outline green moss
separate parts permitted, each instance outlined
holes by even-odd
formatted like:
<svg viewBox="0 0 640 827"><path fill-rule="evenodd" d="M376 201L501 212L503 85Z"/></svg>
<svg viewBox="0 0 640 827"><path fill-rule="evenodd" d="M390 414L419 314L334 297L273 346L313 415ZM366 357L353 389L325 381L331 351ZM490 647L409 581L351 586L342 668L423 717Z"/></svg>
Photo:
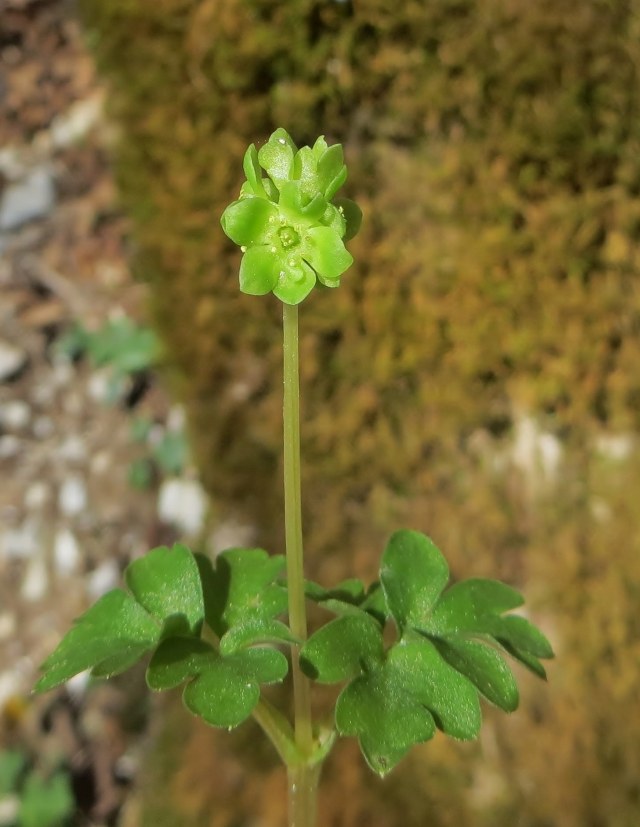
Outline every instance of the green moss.
<svg viewBox="0 0 640 827"><path fill-rule="evenodd" d="M111 90L111 112L123 129L116 162L124 203L135 222L137 274L152 285L154 318L172 353L173 385L186 406L206 488L217 498L246 506L259 522L260 542L277 551L281 546L279 307L275 301L240 295L237 285L238 255L219 230L219 215L240 186L242 151L281 124L302 144L321 132L344 143L351 176L347 188L365 209L363 232L349 245L357 261L338 292L319 292L302 307L302 358L305 526L312 573L328 580L349 573L373 576L378 553L391 530L405 524L432 534L461 573L500 576L525 589L564 643L550 693L527 691L523 714L505 724L490 723L501 749L481 762L507 783L492 799L474 763L471 804L451 805L438 825L455 813L468 825L555 823L561 812L563 827L607 823L615 811L618 827L634 824L638 791L624 768L640 765L638 724L619 720L638 662L625 654L636 624L638 571L634 511L640 485L633 463L602 476L591 455L595 432L637 429L640 424L640 309L636 286L640 272L640 104L637 98L640 22L635 5L624 0L543 0L525 5L517 0L371 0L364 2L233 0L80 0L88 32ZM524 414L542 422L566 444L562 482L533 491L513 467L492 471L509 442L513 423ZM407 768L408 790L436 755L464 777L461 760L431 749ZM617 520L594 523L593 497L605 499ZM607 703L607 687L617 674L618 703ZM432 815L424 810L407 827Z"/></svg>

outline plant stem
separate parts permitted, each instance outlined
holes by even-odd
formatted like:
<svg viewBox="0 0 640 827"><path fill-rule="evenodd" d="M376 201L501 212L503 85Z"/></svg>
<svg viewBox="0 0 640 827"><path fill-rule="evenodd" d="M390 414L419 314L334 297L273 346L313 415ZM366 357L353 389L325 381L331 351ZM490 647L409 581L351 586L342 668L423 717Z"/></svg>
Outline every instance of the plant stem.
<svg viewBox="0 0 640 827"><path fill-rule="evenodd" d="M285 527L288 590L289 600L289 622L292 633L303 642L308 637L304 586L300 467L299 379L298 334L298 307L283 303L284 402L283 400ZM294 699L294 723L295 741L301 761L297 766L289 766L289 786L290 806L289 827L313 827L315 820L315 805L318 769L309 765L314 745L312 727L310 699L310 683L300 669L298 646L292 648L292 668Z"/></svg>

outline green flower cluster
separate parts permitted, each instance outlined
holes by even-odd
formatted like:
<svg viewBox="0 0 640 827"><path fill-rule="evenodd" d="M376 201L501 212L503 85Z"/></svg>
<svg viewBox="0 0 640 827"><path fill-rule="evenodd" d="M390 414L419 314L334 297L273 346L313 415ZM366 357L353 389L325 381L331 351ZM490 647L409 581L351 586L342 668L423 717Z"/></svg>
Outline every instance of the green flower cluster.
<svg viewBox="0 0 640 827"><path fill-rule="evenodd" d="M229 238L239 245L244 253L240 269L240 290L248 294L261 295L272 292L283 302L295 306L308 295L318 281L328 287L339 287L340 277L354 261L344 245L344 240L353 237L361 224L361 213L354 201L334 197L348 175L341 145L328 146L323 136L319 137L312 148L307 146L298 149L285 129L277 129L258 152L252 143L245 154L243 166L247 180L242 186L239 199L228 206L221 217L222 228Z"/></svg>

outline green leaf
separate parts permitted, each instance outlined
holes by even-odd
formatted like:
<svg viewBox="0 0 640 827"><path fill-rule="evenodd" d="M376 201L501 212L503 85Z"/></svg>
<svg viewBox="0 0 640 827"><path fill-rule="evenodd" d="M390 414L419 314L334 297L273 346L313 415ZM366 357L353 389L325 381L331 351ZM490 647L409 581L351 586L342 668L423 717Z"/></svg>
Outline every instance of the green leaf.
<svg viewBox="0 0 640 827"><path fill-rule="evenodd" d="M210 560L202 555L196 555L204 590L206 622L220 638L233 626L253 620L267 620L287 612L287 592L276 580L284 568L285 560L283 555L270 555L262 549L230 549L217 555L215 569Z"/></svg>
<svg viewBox="0 0 640 827"><path fill-rule="evenodd" d="M300 653L301 667L308 676L322 683L334 683L350 679L382 662L384 655L382 633L377 621L365 613L360 611L357 615L347 615L339 618L322 627L309 638L302 648Z"/></svg>
<svg viewBox="0 0 640 827"><path fill-rule="evenodd" d="M188 459L188 444L186 436L183 431L178 431L170 430L165 433L159 443L153 446L153 456L160 468L165 474L172 475L179 475L184 469Z"/></svg>
<svg viewBox="0 0 640 827"><path fill-rule="evenodd" d="M400 530L392 535L383 554L380 575L380 579L389 609L401 631L407 626L418 625L428 618L440 594L448 582L449 574L448 566L442 554L428 537L416 531Z"/></svg>
<svg viewBox="0 0 640 827"><path fill-rule="evenodd" d="M191 637L173 637L163 640L155 651L149 663L146 674L146 678L149 688L155 691L161 691L171 689L180 685L185 681L198 675L206 666L208 662L216 660L220 657L210 644L200 639Z"/></svg>
<svg viewBox="0 0 640 827"><path fill-rule="evenodd" d="M280 267L279 257L266 244L249 248L242 257L239 276L241 292L251 295L264 295L272 291L277 284Z"/></svg>
<svg viewBox="0 0 640 827"><path fill-rule="evenodd" d="M477 624L488 616L498 615L522 605L524 601L519 593L505 584L498 581L486 579L470 579L451 586L442 596L429 618L428 628L431 632L441 628L451 631L472 630L477 628Z"/></svg>
<svg viewBox="0 0 640 827"><path fill-rule="evenodd" d="M293 305L299 304L312 290L316 283L316 274L307 263L300 259L294 261L293 267L287 260L281 259L278 282L273 289L274 295L285 303Z"/></svg>
<svg viewBox="0 0 640 827"><path fill-rule="evenodd" d="M21 792L19 815L19 821L20 827L61 827L71 815L75 808L75 802L68 776L64 772L59 772L46 780L36 773L31 773L28 777Z"/></svg>
<svg viewBox="0 0 640 827"><path fill-rule="evenodd" d="M346 225L345 233L342 239L346 241L354 237L359 232L361 225L363 216L360 208L355 202L349 199L340 197L335 199L334 203L341 213Z"/></svg>
<svg viewBox="0 0 640 827"><path fill-rule="evenodd" d="M344 162L343 148L339 143L327 148L327 149L318 160L317 165L318 174L317 175L319 189L328 200L332 199L336 191L340 188L347 178L347 169Z"/></svg>
<svg viewBox="0 0 640 827"><path fill-rule="evenodd" d="M250 196L236 201L229 205L224 211L221 217L221 223L223 230L228 237L237 244L247 246L263 244L269 229L269 218L275 220L279 214L276 206L263 198Z"/></svg>
<svg viewBox="0 0 640 827"><path fill-rule="evenodd" d="M294 154L297 150L289 134L283 129L277 129L270 137L267 143L262 146L258 153L259 163L266 171L275 185L280 189L283 184L288 181L292 172Z"/></svg>
<svg viewBox="0 0 640 827"><path fill-rule="evenodd" d="M389 665L397 674L404 691L409 692L431 712L438 728L452 737L467 740L477 737L482 721L477 691L469 680L445 661L432 643L422 640L402 641L389 651Z"/></svg>
<svg viewBox="0 0 640 827"><path fill-rule="evenodd" d="M516 711L519 701L519 693L513 674L502 656L492 647L477 641L452 637L444 639L433 639L434 644L444 659L455 669L470 680L488 700L506 712Z"/></svg>
<svg viewBox="0 0 640 827"><path fill-rule="evenodd" d="M122 664L129 664L156 645L160 636L160 627L131 595L118 588L106 594L75 622L74 626L69 630L53 653L44 662L41 668L44 673L35 686L37 692L47 691L65 682L75 675L87 669L111 662L109 669L102 669L101 674L114 674L119 671Z"/></svg>
<svg viewBox="0 0 640 827"><path fill-rule="evenodd" d="M173 548L159 547L149 552L129 565L125 572L125 582L140 605L167 627L166 631L172 634L199 634L204 617L204 602L198 567L193 554L185 545L175 544Z"/></svg>
<svg viewBox="0 0 640 827"><path fill-rule="evenodd" d="M255 145L251 143L246 152L243 161L243 169L251 188L252 194L264 198L268 198L262 182L262 172L259 165L258 154Z"/></svg>
<svg viewBox="0 0 640 827"><path fill-rule="evenodd" d="M414 744L429 740L435 733L435 723L430 713L399 684L393 670L383 669L358 677L343 690L338 699L335 712L336 725L339 733L358 737L362 752L370 767L382 777L389 772L402 758Z"/></svg>
<svg viewBox="0 0 640 827"><path fill-rule="evenodd" d="M206 643L190 638L183 639L173 638L161 643L151 660L147 673L147 682L151 688L159 690L174 687L186 680L190 681L184 690L183 697L186 707L213 726L234 728L249 717L260 697L260 684L280 682L286 675L288 670L287 660L281 652L264 648L248 649L226 656L219 655Z"/></svg>
<svg viewBox="0 0 640 827"><path fill-rule="evenodd" d="M277 620L258 617L252 617L230 628L222 637L220 643L220 650L222 654L229 654L252 645L267 643L300 643L285 624Z"/></svg>
<svg viewBox="0 0 640 827"><path fill-rule="evenodd" d="M18 785L19 780L25 769L27 763L25 754L17 750L4 750L0 752L0 798L16 790Z"/></svg>
<svg viewBox="0 0 640 827"><path fill-rule="evenodd" d="M111 365L117 374L124 375L148 369L156 363L160 354L160 344L155 334L151 329L139 326L127 317L122 317L110 321L100 329L87 335L86 342L88 353L96 366Z"/></svg>
<svg viewBox="0 0 640 827"><path fill-rule="evenodd" d="M339 235L331 227L319 226L309 228L305 235L302 246L302 256L311 266L316 271L321 282L327 286L335 286L335 282L339 281L340 276L353 262L353 257L346 249Z"/></svg>

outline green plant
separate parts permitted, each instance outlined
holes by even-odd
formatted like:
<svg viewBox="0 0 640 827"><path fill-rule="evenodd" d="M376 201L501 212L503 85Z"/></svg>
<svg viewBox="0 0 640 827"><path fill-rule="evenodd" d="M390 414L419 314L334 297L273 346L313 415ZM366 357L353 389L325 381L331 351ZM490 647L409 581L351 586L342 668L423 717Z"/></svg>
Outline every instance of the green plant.
<svg viewBox="0 0 640 827"><path fill-rule="evenodd" d="M75 808L75 804L67 773L61 768L46 777L38 771L30 768L27 757L23 752L15 750L0 751L0 827L65 827L70 824L70 820Z"/></svg>
<svg viewBox="0 0 640 827"><path fill-rule="evenodd" d="M107 397L109 401L114 402L122 396L127 379L148 370L156 365L160 354L159 340L151 329L137 324L126 315L108 321L101 327L94 331L90 331L81 324L75 324L58 343L58 350L72 358L88 355L94 366L108 368L110 373Z"/></svg>
<svg viewBox="0 0 640 827"><path fill-rule="evenodd" d="M130 564L125 573L126 588L107 593L79 619L44 664L37 690L50 690L86 668L103 677L120 673L151 651L146 680L153 691L182 686L185 706L213 726L233 728L253 715L271 740L290 773L290 825L309 827L315 823L316 788L320 769L337 736L355 736L370 767L381 776L392 770L414 744L429 740L438 729L457 739L475 739L481 726L480 695L509 713L518 706L518 687L503 656L506 652L538 676L546 677L541 659L553 657L549 642L527 619L510 613L523 604L521 596L506 584L486 579L464 580L448 588L449 567L434 542L421 533L404 529L393 533L382 555L378 580L367 588L354 578L329 589L304 579L300 476L298 305L317 284L334 288L352 261L342 241L357 232L361 213L354 203L334 196L347 177L341 147L318 139L312 148L297 149L287 132L279 128L258 152L252 144L244 158L246 181L237 200L224 210L222 228L244 251L239 277L242 292L253 294L273 293L283 301L285 555L271 556L263 549L229 549L214 561L181 545L158 548ZM310 694L313 682L343 684L330 724L312 720ZM290 669L293 678L294 724L266 698L262 687L283 681ZM308 637L306 600L312 600L334 617Z"/></svg>

